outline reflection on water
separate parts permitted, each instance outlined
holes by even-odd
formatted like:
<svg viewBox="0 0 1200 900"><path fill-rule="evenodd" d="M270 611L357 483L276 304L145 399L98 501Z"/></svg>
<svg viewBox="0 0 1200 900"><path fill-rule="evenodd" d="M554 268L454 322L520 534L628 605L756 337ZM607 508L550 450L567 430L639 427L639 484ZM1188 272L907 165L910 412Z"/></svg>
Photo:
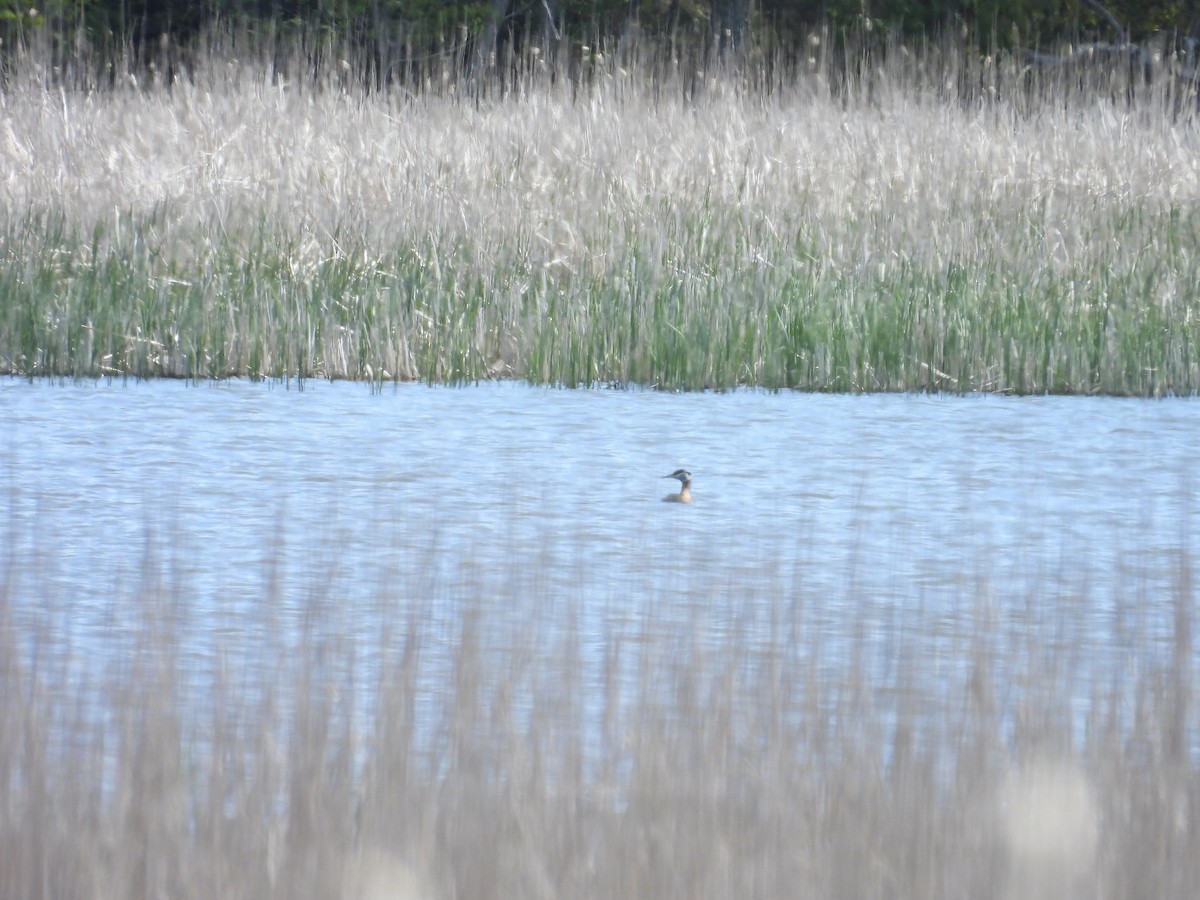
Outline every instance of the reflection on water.
<svg viewBox="0 0 1200 900"><path fill-rule="evenodd" d="M67 386L0 380L5 478L3 551L14 616L56 636L79 668L100 671L132 652L129 625L147 614L137 601L148 571L164 573L175 595L169 614L184 656L209 673L213 659L252 661L302 641L312 603L322 602L322 625L361 645L358 661L367 666L387 640L386 623L417 615L428 635L426 678L449 671L464 614L478 615L485 648L580 640L587 686L639 665L639 647L777 644L783 633L799 664L842 672L852 655L885 685L914 653L957 669L969 664L968 645L992 642L997 660L1025 636L1062 649L1054 658L1081 690L1127 664L1122 651L1169 637L1182 557L1192 549L1200 407L1193 402L1058 398L700 394L551 390L504 383L457 389L402 385L374 394L361 385L309 381L303 391L265 384L90 383ZM683 465L694 475L694 505L662 504L663 475Z"/></svg>

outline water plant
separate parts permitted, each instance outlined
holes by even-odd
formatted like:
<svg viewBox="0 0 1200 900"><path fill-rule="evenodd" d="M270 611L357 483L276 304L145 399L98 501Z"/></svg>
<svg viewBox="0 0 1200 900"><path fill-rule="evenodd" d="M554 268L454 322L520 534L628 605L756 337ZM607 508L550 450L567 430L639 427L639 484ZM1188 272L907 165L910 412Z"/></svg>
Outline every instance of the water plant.
<svg viewBox="0 0 1200 900"><path fill-rule="evenodd" d="M1197 797L1193 564L1181 556L1175 596L1086 593L1023 601L980 573L958 610L902 608L903 623L884 636L859 627L850 645L829 643L830 614L888 607L894 597L815 595L803 569L748 581L717 562L669 599L647 596L594 633L580 625L589 614L573 598L546 594L535 561L518 552L504 568L469 573L471 591L462 597L417 570L393 571L372 592L336 565L301 578L267 555L261 597L221 614L222 632L197 643L188 623L207 599L170 543L150 537L140 577L112 595L86 598L127 626L76 639L56 624L81 610L78 598L55 593L49 536L8 535L0 593L0 894L16 897L495 897L1090 896L1106 892L1190 899L1200 874L1199 832L1189 824ZM1098 617L1111 625L1108 654L1089 656L1077 639L1096 633ZM1174 627L1148 627L1147 608L1174 610ZM98 641L119 645L106 665L87 650ZM339 556L336 544L313 555Z"/></svg>
<svg viewBox="0 0 1200 900"><path fill-rule="evenodd" d="M117 84L105 90L67 90L29 70L11 76L0 98L5 117L0 235L0 370L23 375L413 379L453 382L503 377L555 384L633 383L668 388L786 387L837 391L916 390L1159 394L1196 391L1197 165L1176 84L1150 85L1134 103L1081 88L1062 72L1028 72L1017 59L897 46L862 72L835 71L820 55L765 82L720 66L697 73L652 70L614 55L582 81L550 77L533 57L506 88L477 95L430 77L423 93L371 89L339 80L334 47L329 71L316 75L285 53L239 56L219 42L172 84Z"/></svg>

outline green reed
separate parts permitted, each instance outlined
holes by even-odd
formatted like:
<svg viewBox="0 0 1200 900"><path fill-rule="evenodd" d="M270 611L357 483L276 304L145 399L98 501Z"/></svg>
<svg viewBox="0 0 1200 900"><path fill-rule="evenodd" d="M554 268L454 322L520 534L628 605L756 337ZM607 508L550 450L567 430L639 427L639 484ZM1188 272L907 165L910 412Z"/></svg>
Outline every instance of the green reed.
<svg viewBox="0 0 1200 900"><path fill-rule="evenodd" d="M256 243L225 247L186 267L164 262L150 247L87 248L72 237L38 234L33 249L10 240L0 287L9 301L0 313L0 356L7 371L28 375L402 379L456 382L510 376L550 384L635 383L670 388L725 388L742 385L842 391L917 390L1139 394L1192 393L1199 377L1193 304L1184 296L1163 298L1164 290L1200 276L1191 253L1150 263L1144 272L1009 272L994 259L984 267L954 263L937 272L909 263L885 271L821 272L801 264L676 272L693 248L680 247L648 266L635 244L603 274L553 279L531 272L530 260L506 256L497 269L483 270L469 247L439 248L436 268L414 251L383 259L327 258L301 274L289 268L290 241L258 236Z"/></svg>

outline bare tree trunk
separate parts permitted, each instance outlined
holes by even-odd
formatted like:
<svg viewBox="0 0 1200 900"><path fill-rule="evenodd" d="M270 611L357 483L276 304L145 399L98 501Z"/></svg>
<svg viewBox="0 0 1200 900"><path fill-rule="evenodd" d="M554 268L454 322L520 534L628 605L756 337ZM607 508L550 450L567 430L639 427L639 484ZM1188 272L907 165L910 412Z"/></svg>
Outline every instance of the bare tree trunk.
<svg viewBox="0 0 1200 900"><path fill-rule="evenodd" d="M549 37L556 42L560 37L558 23L561 19L560 0L540 0L543 9L545 14L546 32Z"/></svg>
<svg viewBox="0 0 1200 900"><path fill-rule="evenodd" d="M498 43L501 24L508 15L512 0L492 0L491 7L491 13L488 18L487 24L480 38L472 65L473 74L477 74L489 68L489 63L493 66L498 58Z"/></svg>
<svg viewBox="0 0 1200 900"><path fill-rule="evenodd" d="M673 38L675 30L678 24L680 12L681 0L671 0L668 8L667 19L667 34Z"/></svg>
<svg viewBox="0 0 1200 900"><path fill-rule="evenodd" d="M710 0L710 15L719 58L725 58L728 53L740 51L748 31L749 21L750 0Z"/></svg>

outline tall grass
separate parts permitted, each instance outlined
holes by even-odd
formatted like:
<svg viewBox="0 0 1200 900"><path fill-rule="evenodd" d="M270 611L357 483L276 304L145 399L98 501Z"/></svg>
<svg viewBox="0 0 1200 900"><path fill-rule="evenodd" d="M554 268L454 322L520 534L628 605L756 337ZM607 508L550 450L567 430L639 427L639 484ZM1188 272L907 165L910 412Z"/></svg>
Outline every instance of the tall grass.
<svg viewBox="0 0 1200 900"><path fill-rule="evenodd" d="M382 580L378 600L348 613L343 575L313 575L296 635L269 626L252 650L198 654L182 632L196 601L184 567L160 550L150 552L128 599L139 620L110 665L98 665L52 624L76 602L49 589L32 610L27 601L50 570L10 551L0 588L0 890L4 897L463 897L705 897L1070 898L1105 896L1193 897L1200 874L1192 562L1181 558L1174 598L1118 597L1110 639L1113 657L1080 669L1065 634L996 616L994 588L981 578L953 640L946 614L903 610L917 625L885 637L863 634L842 654L825 645L821 610L799 575L780 579L772 595L739 596L732 582L696 595L695 630L679 629L677 606L661 618L651 597L637 622L585 634L572 598L538 596L537 574L521 568L480 573L473 596L449 596L424 577ZM1172 600L1176 619L1164 640L1138 625L1145 601ZM289 602L270 561L257 615L277 622ZM766 631L731 617L719 640L705 639L703 624L715 609L755 611ZM1097 597L1037 597L1038 606L1064 603L1052 620ZM45 539L20 538L12 546L37 549ZM511 608L536 610L514 624ZM848 596L849 606L881 599Z"/></svg>
<svg viewBox="0 0 1200 900"><path fill-rule="evenodd" d="M567 385L612 382L690 388L754 385L842 391L905 390L1191 394L1200 382L1195 337L1200 181L1188 95L1166 77L1128 97L1123 81L1081 88L1077 72L1029 71L1010 58L979 59L960 47L895 47L848 70L830 63L816 34L809 59L768 65L752 57L742 68L695 60L575 51L570 77L529 50L508 76L477 83L456 76L466 61L428 64L421 89L363 85L333 46L317 57L248 51L226 37L167 83L119 78L107 89L64 88L31 56L0 92L0 295L0 370L21 374L466 380L504 376Z"/></svg>

